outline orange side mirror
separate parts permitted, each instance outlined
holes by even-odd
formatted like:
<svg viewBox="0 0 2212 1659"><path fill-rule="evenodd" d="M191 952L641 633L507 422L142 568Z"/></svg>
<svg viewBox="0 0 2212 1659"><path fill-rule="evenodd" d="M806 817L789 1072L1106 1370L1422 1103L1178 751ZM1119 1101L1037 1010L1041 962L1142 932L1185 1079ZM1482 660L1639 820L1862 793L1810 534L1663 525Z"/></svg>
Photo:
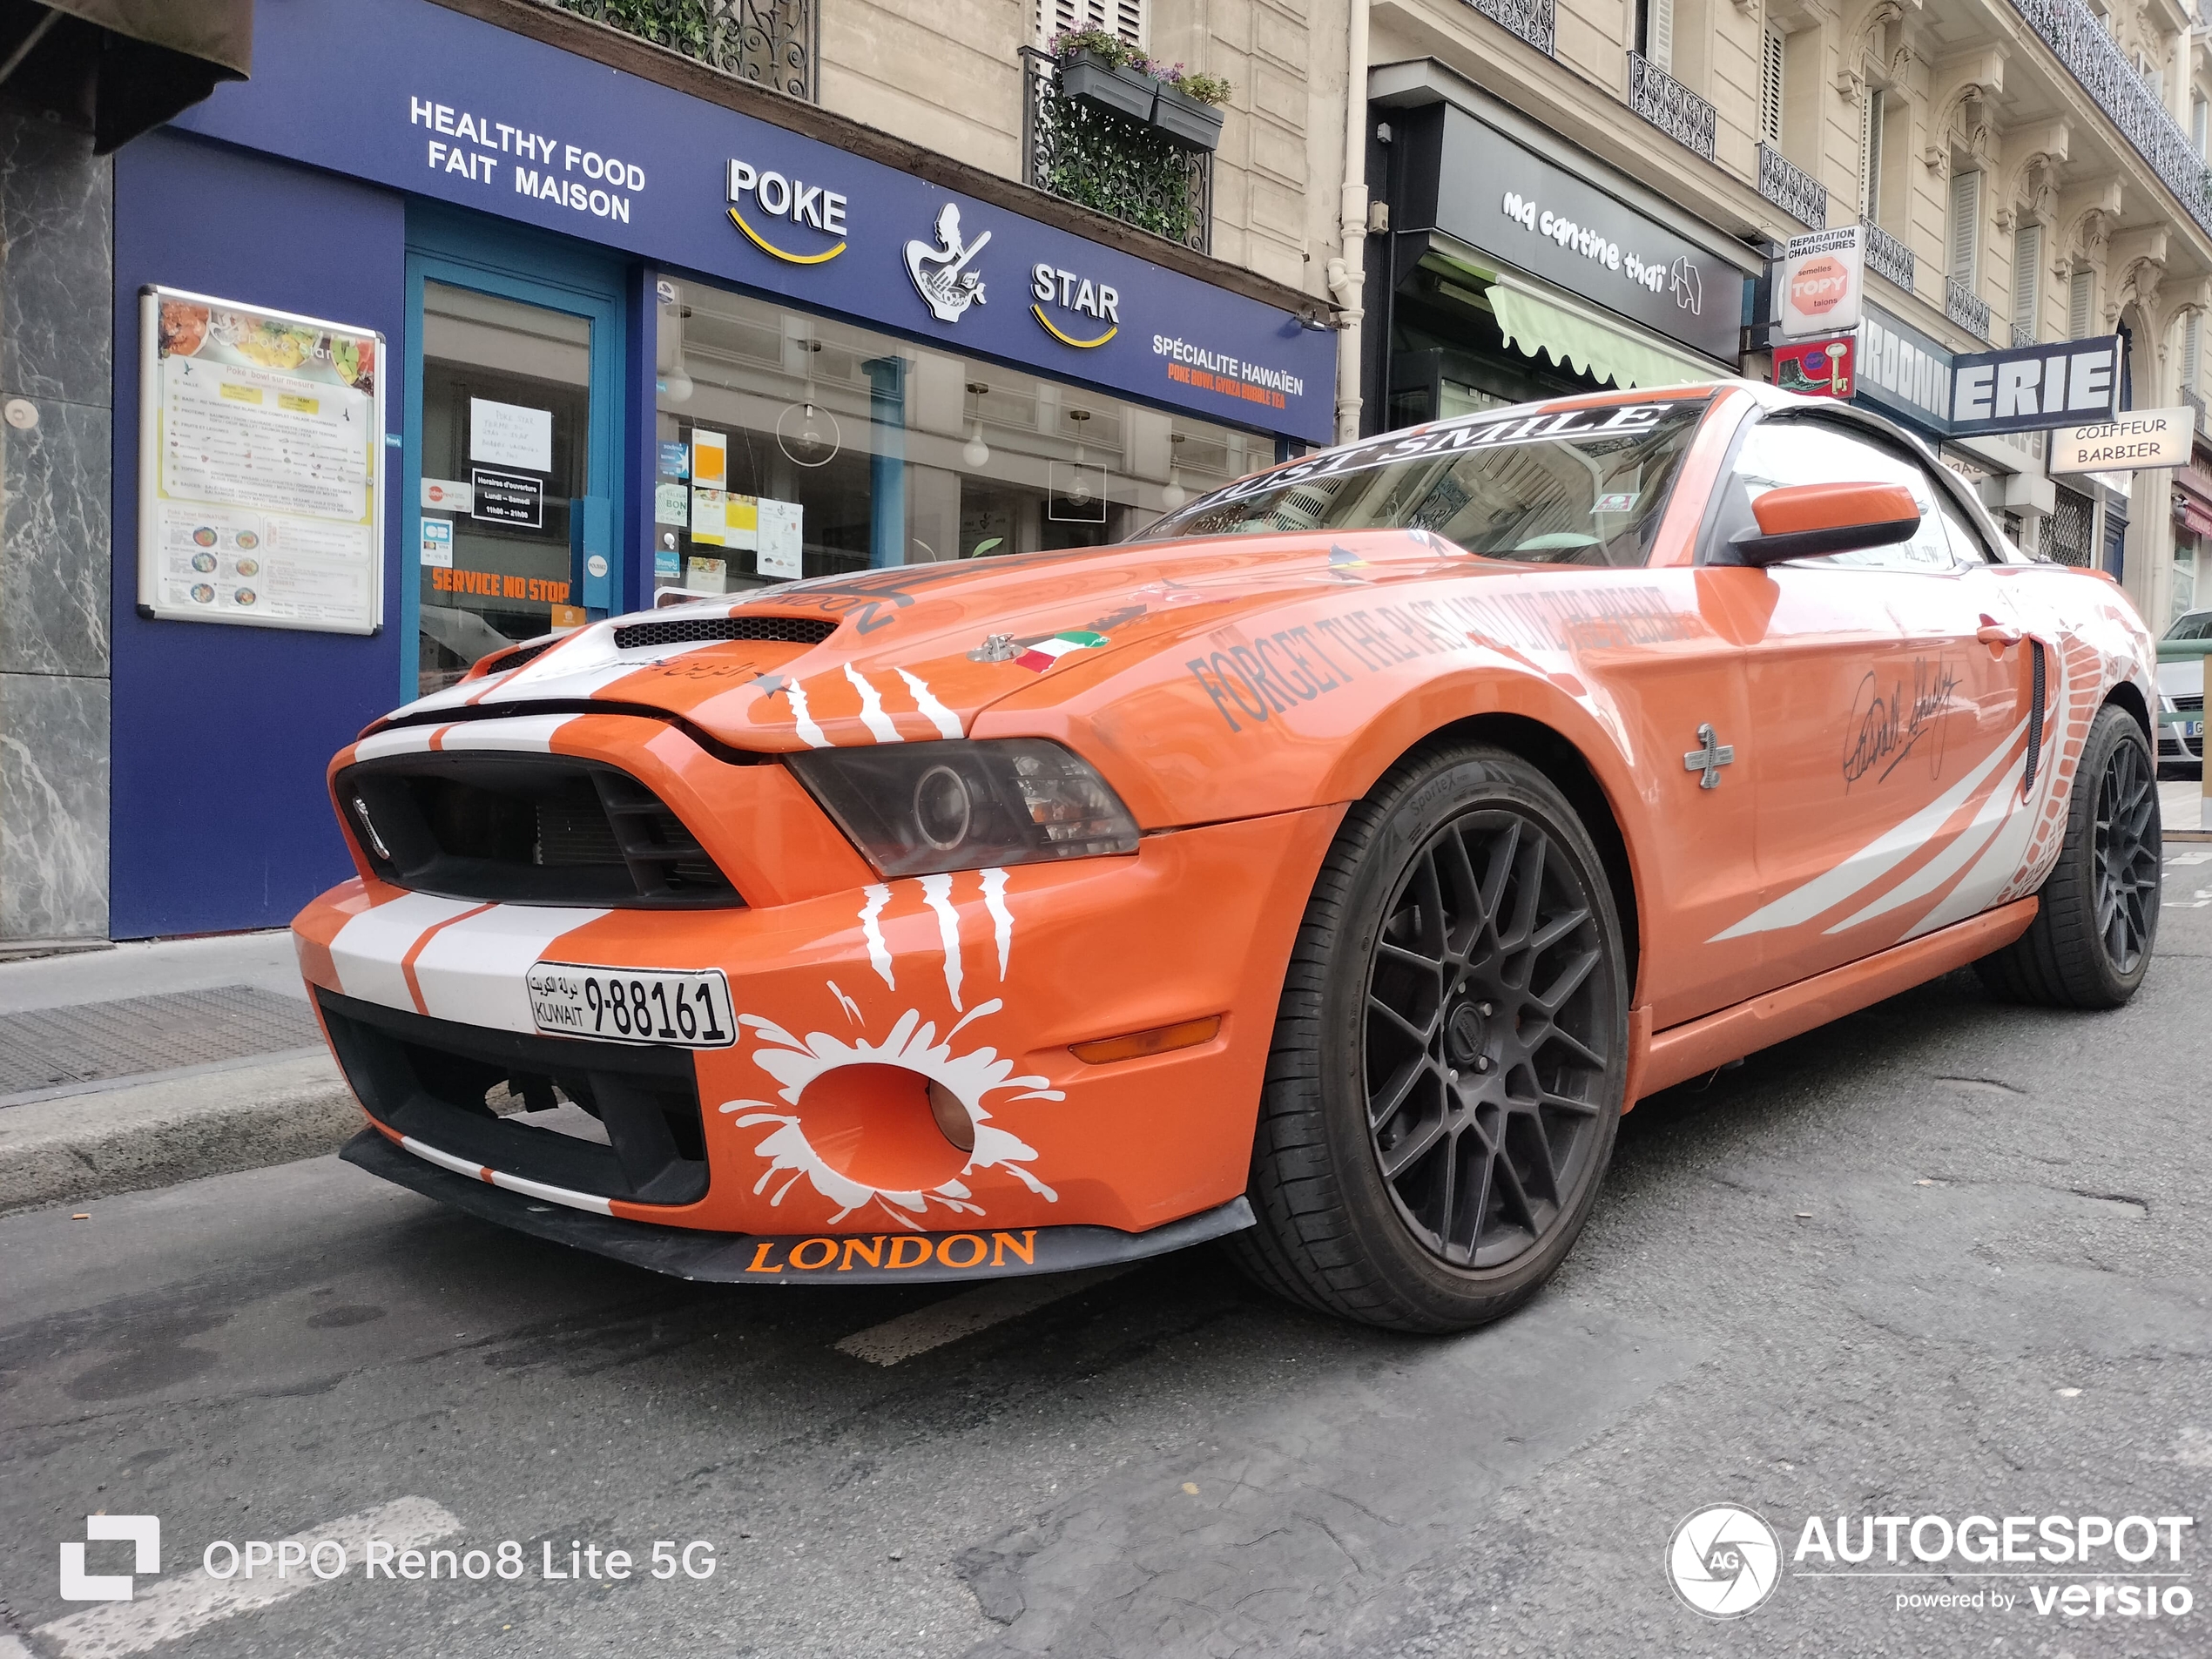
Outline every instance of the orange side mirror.
<svg viewBox="0 0 2212 1659"><path fill-rule="evenodd" d="M1910 490L1902 484L1868 482L1804 484L1770 489L1752 502L1757 529L1739 532L1730 543L1741 563L1759 565L1896 543L1910 539L1919 529L1923 516Z"/></svg>

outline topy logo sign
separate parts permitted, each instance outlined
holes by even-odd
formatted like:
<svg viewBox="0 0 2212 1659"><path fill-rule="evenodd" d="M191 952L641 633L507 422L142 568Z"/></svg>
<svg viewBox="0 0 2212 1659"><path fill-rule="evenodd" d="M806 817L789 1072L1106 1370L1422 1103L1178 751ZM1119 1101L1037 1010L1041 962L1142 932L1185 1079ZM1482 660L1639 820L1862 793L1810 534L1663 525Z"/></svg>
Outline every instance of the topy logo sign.
<svg viewBox="0 0 2212 1659"><path fill-rule="evenodd" d="M160 1523L155 1515L93 1515L86 1517L85 1534L87 1541L120 1541L132 1542L135 1548L133 1575L87 1575L84 1541L63 1541L59 1547L59 1593L63 1600L77 1602L128 1601L133 1597L135 1575L158 1575Z"/></svg>

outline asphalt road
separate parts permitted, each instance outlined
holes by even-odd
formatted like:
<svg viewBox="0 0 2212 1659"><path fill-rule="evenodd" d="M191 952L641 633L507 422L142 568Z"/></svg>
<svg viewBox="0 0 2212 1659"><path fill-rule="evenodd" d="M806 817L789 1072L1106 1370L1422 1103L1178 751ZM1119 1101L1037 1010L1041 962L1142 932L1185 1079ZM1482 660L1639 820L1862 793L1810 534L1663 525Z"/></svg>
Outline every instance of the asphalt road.
<svg viewBox="0 0 2212 1659"><path fill-rule="evenodd" d="M916 1291L697 1289L502 1233L325 1158L0 1222L0 1648L78 1656L755 1655L786 1656L1653 1654L2154 1655L2212 1652L2212 847L2175 849L2161 958L2132 1008L2072 1017L1999 1008L1959 974L1642 1105L1629 1117L1596 1217L1565 1271L1518 1317L1459 1340L1409 1340L1335 1325L1272 1305L1204 1250L1104 1278L959 1303ZM2089 1579L1955 1579L1802 1578L1788 1559L1770 1600L1735 1622L1704 1620L1677 1601L1664 1569L1669 1537L1685 1514L1723 1500L1757 1510L1792 1548L1808 1515L2197 1515L2176 1568L2197 1610L2150 1620L2038 1614L2029 1591ZM215 1585L198 1570L209 1541L333 1537L368 1514L461 1554L516 1540L523 1577L410 1581L304 1575ZM160 1516L163 1570L129 1602L75 1608L57 1595L57 1550L94 1511ZM631 1578L543 1578L546 1543L563 1572L570 1541L631 1552ZM1898 1608L1898 1594L1983 1593L1982 1607ZM91 1572L130 1571L129 1544L93 1542ZM710 1543L712 1576L687 1576L680 1551ZM672 1577L649 1575L654 1541L675 1546Z"/></svg>

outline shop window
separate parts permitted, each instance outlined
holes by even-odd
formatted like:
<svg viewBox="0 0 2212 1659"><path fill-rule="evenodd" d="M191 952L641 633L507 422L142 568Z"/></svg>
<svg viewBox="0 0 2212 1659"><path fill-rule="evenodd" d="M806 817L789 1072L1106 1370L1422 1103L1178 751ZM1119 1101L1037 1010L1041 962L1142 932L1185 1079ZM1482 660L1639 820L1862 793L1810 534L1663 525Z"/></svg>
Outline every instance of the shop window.
<svg viewBox="0 0 2212 1659"><path fill-rule="evenodd" d="M988 365L697 282L659 307L655 490L656 588L718 593L880 566L1103 544L1125 539L1188 499L1272 462L1271 440L993 364Z"/></svg>

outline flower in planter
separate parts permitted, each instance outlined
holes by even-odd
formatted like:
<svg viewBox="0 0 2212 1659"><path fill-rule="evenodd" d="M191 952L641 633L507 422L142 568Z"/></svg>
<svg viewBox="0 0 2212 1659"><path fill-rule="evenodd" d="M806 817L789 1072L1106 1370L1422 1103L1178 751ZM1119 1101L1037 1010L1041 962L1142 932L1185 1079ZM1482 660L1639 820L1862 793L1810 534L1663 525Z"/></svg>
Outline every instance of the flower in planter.
<svg viewBox="0 0 2212 1659"><path fill-rule="evenodd" d="M1135 48L1115 34L1100 28L1093 27L1063 31L1048 42L1047 51L1053 58L1062 63L1086 52L1119 68L1141 63Z"/></svg>
<svg viewBox="0 0 2212 1659"><path fill-rule="evenodd" d="M1233 88L1226 78L1204 74L1184 74L1177 77L1172 83L1185 95L1199 102L1217 107L1225 105L1231 98Z"/></svg>

